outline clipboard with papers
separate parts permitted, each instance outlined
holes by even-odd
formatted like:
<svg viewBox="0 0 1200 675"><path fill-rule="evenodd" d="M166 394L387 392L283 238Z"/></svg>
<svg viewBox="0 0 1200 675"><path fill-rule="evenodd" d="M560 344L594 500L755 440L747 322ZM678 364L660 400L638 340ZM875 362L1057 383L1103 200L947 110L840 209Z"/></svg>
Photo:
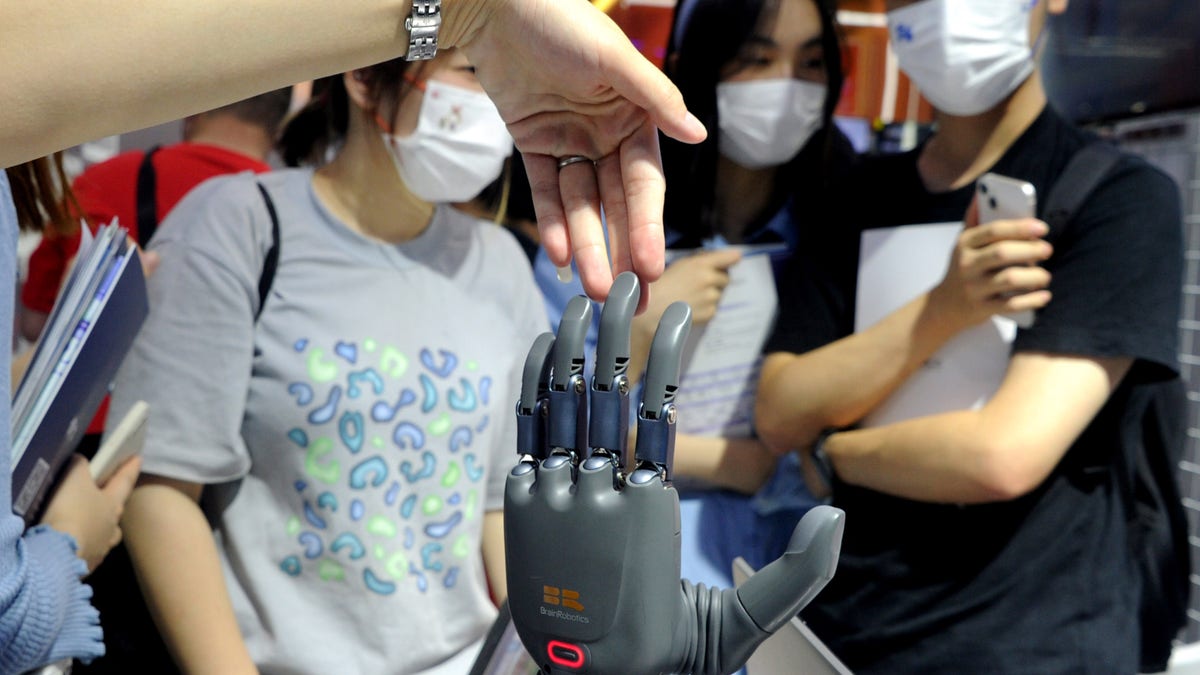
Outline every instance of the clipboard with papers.
<svg viewBox="0 0 1200 675"><path fill-rule="evenodd" d="M680 387L676 395L676 405L686 413L680 416L677 431L682 434L743 438L752 436L753 403L762 362L762 349L769 337L777 312L778 303L771 256L787 251L783 244L752 246L737 246L744 257L728 269L730 281L723 291L716 315L705 325L693 327L683 352ZM668 251L668 256L672 261L688 254Z"/></svg>
<svg viewBox="0 0 1200 675"><path fill-rule="evenodd" d="M1013 318L997 315L953 337L887 398L862 420L862 426L872 427L944 412L979 408L996 393L1007 370L1008 360L1018 324ZM855 332L868 328L939 283L946 273L951 253L963 226L961 221L872 229L862 232L855 309Z"/></svg>
<svg viewBox="0 0 1200 675"><path fill-rule="evenodd" d="M114 377L148 313L147 290L138 248L129 242L122 229L115 222L100 228L92 238L86 226L81 226L84 233L76 263L61 290L30 364L14 395L12 414L12 481L13 511L29 524L36 522L50 487L56 482L58 473L86 431L87 425L110 389Z"/></svg>

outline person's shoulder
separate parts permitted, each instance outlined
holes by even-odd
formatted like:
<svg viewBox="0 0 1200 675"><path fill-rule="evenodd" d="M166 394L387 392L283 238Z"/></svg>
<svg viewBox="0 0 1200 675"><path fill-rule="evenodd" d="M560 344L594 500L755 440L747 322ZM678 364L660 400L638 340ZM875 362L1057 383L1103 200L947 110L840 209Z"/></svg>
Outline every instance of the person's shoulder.
<svg viewBox="0 0 1200 675"><path fill-rule="evenodd" d="M172 210L163 223L156 238L164 241L179 240L200 244L209 238L227 238L238 241L255 240L267 240L270 236L270 218L260 186L265 187L275 207L289 199L288 185L297 178L291 175L259 174L244 172L217 176L207 179L188 192Z"/></svg>
<svg viewBox="0 0 1200 675"><path fill-rule="evenodd" d="M1143 157L1128 152L1122 151L1119 159L1112 172L1112 180L1161 194L1167 192L1177 195L1179 188L1174 179L1159 167L1152 164Z"/></svg>
<svg viewBox="0 0 1200 675"><path fill-rule="evenodd" d="M452 207L441 207L445 218L446 226L454 230L455 235L465 235L479 244L484 255L502 259L508 264L517 259L524 261L528 267L528 257L514 235L506 228L492 221L476 217Z"/></svg>
<svg viewBox="0 0 1200 675"><path fill-rule="evenodd" d="M1180 189L1173 178L1160 168L1152 164L1141 156L1115 146L1110 146L1117 156L1114 163L1101 179L1094 194L1096 199L1088 202L1121 202L1140 211L1174 208L1175 212L1179 210ZM1089 144L1110 142L1088 133L1085 140L1075 152L1083 152Z"/></svg>
<svg viewBox="0 0 1200 675"><path fill-rule="evenodd" d="M249 173L239 173L215 176L200 183L187 194L175 208L184 210L200 208L218 210L236 210L255 200L261 201L262 198L257 186L256 176Z"/></svg>

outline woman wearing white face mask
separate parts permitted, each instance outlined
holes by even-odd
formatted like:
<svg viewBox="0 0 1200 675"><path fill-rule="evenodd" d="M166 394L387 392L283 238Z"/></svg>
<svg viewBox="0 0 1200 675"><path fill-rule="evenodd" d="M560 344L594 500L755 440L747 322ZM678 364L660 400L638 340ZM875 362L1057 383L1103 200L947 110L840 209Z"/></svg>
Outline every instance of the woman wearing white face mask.
<svg viewBox="0 0 1200 675"><path fill-rule="evenodd" d="M155 402L147 437L144 478L126 512L126 539L160 632L184 672L391 673L464 672L494 614L484 572L503 598L502 489L515 441L510 408L525 350L548 323L521 249L507 232L442 205L469 197L497 176L513 145L495 108L483 93L463 55L449 50L424 65L396 60L316 82L313 101L287 127L280 146L288 162L330 158L320 167L211 181L180 203L154 243L164 262L151 287L155 310L125 364L112 402L117 413L139 398Z"/></svg>
<svg viewBox="0 0 1200 675"><path fill-rule="evenodd" d="M842 231L819 248L820 264L785 295L771 353L764 362L755 420L763 440L781 452L800 448L813 488L829 493L849 522L836 577L803 613L808 623L856 673L1125 673L1165 671L1172 637L1184 623L1190 566L1167 553L1155 581L1137 570L1139 559L1163 549L1130 541L1144 533L1131 479L1136 461L1168 465L1171 446L1182 445L1185 394L1176 360L1183 263L1178 190L1166 175L1134 156L1117 154L1087 194L1077 186L1098 161L1081 151L1099 142L1050 108L1034 58L1050 14L1066 10L1066 0L888 0L888 24L899 65L936 107L936 131L925 144L906 154L863 159L840 194ZM867 229L964 221L938 284L871 325L855 331L855 302L869 292L858 285L861 234ZM979 223L972 206L978 177L989 171L1028 182L1036 189L1040 217ZM1072 181L1079 203L1069 217L1047 211L1047 198ZM949 392L956 378L988 383L977 402ZM1032 325L1019 328L999 315L1036 309ZM1186 525L1167 522L1165 506L1154 523L1186 541ZM908 384L945 388L915 404ZM1162 591L1161 604L1140 607L1139 593ZM994 380L976 373L995 366Z"/></svg>
<svg viewBox="0 0 1200 675"><path fill-rule="evenodd" d="M706 142L690 147L663 138L664 171L668 181L665 214L669 249L700 249L669 264L662 279L653 284L649 309L634 321L632 373L639 371L659 316L672 301L685 300L692 306L697 325L714 317L740 253L728 245L772 245L771 266L777 276L804 238L805 228L826 227L824 194L853 161L852 147L831 119L843 82L833 3L822 0L685 0L678 5L665 70L683 94L688 107L714 132ZM684 576L701 583L729 585L732 559L738 555L761 567L781 553L799 517L815 503L804 487L793 456L779 461L754 437L747 419L705 435L678 435L676 443L676 472L680 477L703 480L703 488L682 489ZM744 372L725 370L721 377L749 383L742 395L753 395L756 372L749 364ZM705 416L699 399L684 414ZM685 381L704 382L705 374L684 372ZM715 390L697 395L711 399L730 394Z"/></svg>

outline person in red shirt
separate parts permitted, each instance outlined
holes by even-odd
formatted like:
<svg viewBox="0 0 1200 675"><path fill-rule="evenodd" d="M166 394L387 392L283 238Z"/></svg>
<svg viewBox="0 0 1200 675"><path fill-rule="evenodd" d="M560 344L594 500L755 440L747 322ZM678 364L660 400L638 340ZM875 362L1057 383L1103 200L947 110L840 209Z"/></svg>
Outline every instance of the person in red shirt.
<svg viewBox="0 0 1200 675"><path fill-rule="evenodd" d="M129 151L87 168L71 184L84 219L93 230L115 220L144 246L157 225L190 190L211 177L244 171L265 172L271 168L266 161L291 101L291 88L276 90L184 119L182 142L159 148ZM20 331L23 337L34 342L42 332L70 263L79 248L80 236L78 230L68 236L47 232L30 257L28 277L21 291ZM95 444L103 429L109 402L105 399L89 426L85 444Z"/></svg>
<svg viewBox="0 0 1200 675"><path fill-rule="evenodd" d="M142 195L142 208L153 214L151 229L194 187L212 177L244 171L264 172L271 170L266 159L271 150L279 127L289 107L291 94L289 88L266 93L184 119L183 142L151 150L148 166L143 166L147 153L140 150L130 151L91 166L75 179L72 186L87 223L93 230L116 219L122 227L143 244L146 237L139 237L138 227L139 203L138 184L139 176L151 171L154 189ZM70 261L76 254L80 239L77 232L66 236L47 233L30 258L28 280L22 289L21 300L24 307L20 329L26 339L33 341L39 336L52 307Z"/></svg>

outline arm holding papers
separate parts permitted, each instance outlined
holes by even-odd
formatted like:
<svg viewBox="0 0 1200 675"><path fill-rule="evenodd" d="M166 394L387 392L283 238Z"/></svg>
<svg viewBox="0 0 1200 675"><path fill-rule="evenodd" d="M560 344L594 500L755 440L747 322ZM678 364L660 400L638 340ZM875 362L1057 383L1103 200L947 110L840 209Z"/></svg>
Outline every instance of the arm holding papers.
<svg viewBox="0 0 1200 675"><path fill-rule="evenodd" d="M119 518L139 469L138 460L124 462L98 487L82 457L71 454L83 431L84 423L93 415L147 311L144 272L136 247L127 242L114 224L103 228L94 241L85 241L80 252L80 262L69 275L42 339L33 353L32 362L14 396L12 466L14 511L30 524L38 522L76 537L79 555L92 570L120 539Z"/></svg>
<svg viewBox="0 0 1200 675"><path fill-rule="evenodd" d="M805 354L776 353L766 357L755 410L756 429L768 446L780 453L796 449L808 450L823 429L846 427L861 422L950 340L994 315L1041 307L1049 302L1049 272L1033 265L1050 257L1050 246L1039 238L1045 234L1045 225L1033 220L1007 220L963 229L954 242L944 277L931 288L871 322L864 322L856 333ZM880 439L881 430L838 434L830 438L826 450L842 479L880 490L916 497L928 484L897 486L893 481L920 478L907 469L902 476L882 476L896 467L875 458L844 475L841 454L869 455L866 448L851 447L852 437ZM984 451L970 467L942 467L949 472L977 467L992 456ZM997 422L1006 415L993 409L989 421ZM927 441L911 450L934 452ZM801 453L804 462L811 465L809 452Z"/></svg>

